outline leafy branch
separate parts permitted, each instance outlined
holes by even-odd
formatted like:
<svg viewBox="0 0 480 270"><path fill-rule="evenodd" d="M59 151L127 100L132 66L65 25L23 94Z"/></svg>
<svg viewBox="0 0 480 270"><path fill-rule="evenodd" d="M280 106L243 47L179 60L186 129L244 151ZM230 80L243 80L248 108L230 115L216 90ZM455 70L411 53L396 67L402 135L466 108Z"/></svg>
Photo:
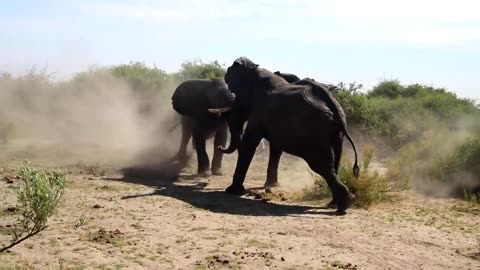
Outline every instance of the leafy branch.
<svg viewBox="0 0 480 270"><path fill-rule="evenodd" d="M13 226L12 233L12 238L9 245L4 245L0 250L0 253L5 251L44 230L47 226L48 218L52 215L54 210L57 206L64 192L66 178L65 174L58 172L50 172L40 171L30 166L30 162L25 162L20 171L20 175L24 183L21 188L16 189L17 198L21 215L18 219L18 223Z"/></svg>

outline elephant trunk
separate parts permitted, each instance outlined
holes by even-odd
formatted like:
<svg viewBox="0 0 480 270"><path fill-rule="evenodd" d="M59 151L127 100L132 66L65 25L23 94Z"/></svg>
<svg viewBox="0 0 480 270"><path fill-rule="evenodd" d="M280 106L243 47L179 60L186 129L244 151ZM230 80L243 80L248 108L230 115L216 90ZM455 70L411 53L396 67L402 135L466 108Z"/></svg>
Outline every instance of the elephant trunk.
<svg viewBox="0 0 480 270"><path fill-rule="evenodd" d="M230 115L229 124L229 130L231 134L231 138L229 146L226 148L219 146L218 147L222 152L226 154L230 154L237 150L241 140L241 136L243 132L243 126L245 121L242 121L240 115L237 111L233 111L231 117Z"/></svg>

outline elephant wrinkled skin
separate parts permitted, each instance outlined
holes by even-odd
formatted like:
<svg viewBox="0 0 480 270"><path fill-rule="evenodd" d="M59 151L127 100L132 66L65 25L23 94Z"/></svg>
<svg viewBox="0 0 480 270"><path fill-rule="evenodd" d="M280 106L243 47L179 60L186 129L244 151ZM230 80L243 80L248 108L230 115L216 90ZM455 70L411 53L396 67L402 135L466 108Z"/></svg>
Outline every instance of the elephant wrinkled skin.
<svg viewBox="0 0 480 270"><path fill-rule="evenodd" d="M225 80L229 88L236 96L233 108L229 116L229 127L232 139L228 148L219 147L226 153L232 153L238 148L239 154L232 183L226 190L227 193L238 194L246 193L243 184L247 171L259 142L263 137L270 142L270 156L268 173L276 173L280 154L284 152L303 158L312 170L321 175L327 182L332 193L333 201L337 206L337 213L342 214L351 206L354 196L343 183L339 182L338 171L338 164L340 160L344 134L349 139L355 151L354 175L358 176L357 154L355 145L347 131L343 111L339 111L340 106L328 90L311 80L301 80L291 85L284 79L265 69L261 68L246 57L240 57L227 70ZM243 124L249 121L244 133Z"/></svg>
<svg viewBox="0 0 480 270"><path fill-rule="evenodd" d="M214 136L214 145L225 145L228 133L228 126L226 120L226 115L228 115L228 108L236 97L228 90L228 87L223 78L215 78L213 79L199 79L189 80L182 83L177 87L172 97L172 105L175 111L182 115L181 126L182 124L182 133L181 144L178 152L174 159L182 161L186 161L187 157L187 146L191 137L197 154L198 166L197 171L199 175L208 175L210 168L210 161L206 149L206 140ZM215 147L211 168L212 175L221 175L223 153ZM211 113L212 109L218 111L214 114Z"/></svg>

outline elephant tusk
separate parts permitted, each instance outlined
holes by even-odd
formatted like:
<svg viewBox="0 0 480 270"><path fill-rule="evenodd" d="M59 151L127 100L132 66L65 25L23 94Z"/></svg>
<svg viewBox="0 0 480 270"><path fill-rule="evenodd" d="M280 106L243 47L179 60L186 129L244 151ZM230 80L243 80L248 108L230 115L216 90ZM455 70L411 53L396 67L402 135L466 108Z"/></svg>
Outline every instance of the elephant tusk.
<svg viewBox="0 0 480 270"><path fill-rule="evenodd" d="M207 110L211 113L221 113L229 111L233 108L230 107L225 107L221 108L213 109L215 108L210 108Z"/></svg>

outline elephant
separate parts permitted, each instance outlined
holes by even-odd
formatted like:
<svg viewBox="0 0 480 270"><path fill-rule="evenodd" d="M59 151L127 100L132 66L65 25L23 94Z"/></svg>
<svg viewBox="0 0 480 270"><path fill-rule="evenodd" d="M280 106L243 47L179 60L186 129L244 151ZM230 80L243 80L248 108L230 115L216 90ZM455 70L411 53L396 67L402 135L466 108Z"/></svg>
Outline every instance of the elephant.
<svg viewBox="0 0 480 270"><path fill-rule="evenodd" d="M172 105L174 110L181 115L181 122L182 130L181 143L178 152L173 159L184 162L188 159L187 154L187 148L190 137L196 151L198 163L197 171L199 175L208 176L210 172L214 175L222 175L222 164L223 152L215 147L211 167L210 169L210 161L206 149L206 140L214 136L214 145L225 145L228 133L228 127L226 119L227 112L225 112L220 109L214 110L215 114L210 114L208 108L220 108L231 105L235 97L233 93L229 91L223 77L210 79L196 79L188 80L180 84L175 90L172 96Z"/></svg>
<svg viewBox="0 0 480 270"><path fill-rule="evenodd" d="M300 79L297 75L290 73L283 73L279 71L275 71L274 74L279 76L286 80L289 83L293 83L297 81L300 81Z"/></svg>
<svg viewBox="0 0 480 270"><path fill-rule="evenodd" d="M327 89L331 92L336 86L329 84L322 83L318 82L311 78L307 78L301 79L296 75L292 73L286 73L277 71L273 74L280 76L288 82L292 84L303 85L309 85L316 88L318 92L324 91L323 88ZM278 164L280 160L282 152L271 152L270 158L270 162L271 166L268 167L267 178L264 187L268 189L279 185L278 180ZM328 103L328 107L331 109L335 116L335 118L341 121L346 131L346 117L342 107L340 105L335 98L331 95L324 94L323 96ZM337 154L335 157L336 159L334 164L335 166L335 171L338 175L338 173L340 162L340 155ZM334 198L328 203L328 208L336 208L336 202ZM341 145L339 150L340 154L342 150L342 146Z"/></svg>
<svg viewBox="0 0 480 270"><path fill-rule="evenodd" d="M276 173L278 164L278 157L284 152L301 158L306 161L310 168L325 179L332 193L333 201L337 207L337 214L343 215L356 198L338 178L338 166L342 151L343 139L345 135L352 145L355 153L355 160L352 171L357 178L359 174L356 146L346 128L346 122L340 111L331 107L340 106L328 90L310 80L302 80L291 85L283 78L257 65L246 57L240 57L228 68L224 78L230 91L234 93L235 97L233 105L221 109L229 110L228 123L231 136L229 147L217 146L221 151L228 154L232 153L238 149L238 157L231 185L224 192L231 194L241 195L246 193L243 183L257 146L263 137L270 142L270 157L267 172L273 179ZM245 131L242 126L248 121Z"/></svg>
<svg viewBox="0 0 480 270"><path fill-rule="evenodd" d="M317 82L312 78L308 78L300 79L297 75L290 73L285 73L278 71L274 72L274 74L283 78L288 82L292 84L303 80L308 80L314 82L315 82L323 87L324 87L331 92L334 89L338 87L331 84L329 84Z"/></svg>

